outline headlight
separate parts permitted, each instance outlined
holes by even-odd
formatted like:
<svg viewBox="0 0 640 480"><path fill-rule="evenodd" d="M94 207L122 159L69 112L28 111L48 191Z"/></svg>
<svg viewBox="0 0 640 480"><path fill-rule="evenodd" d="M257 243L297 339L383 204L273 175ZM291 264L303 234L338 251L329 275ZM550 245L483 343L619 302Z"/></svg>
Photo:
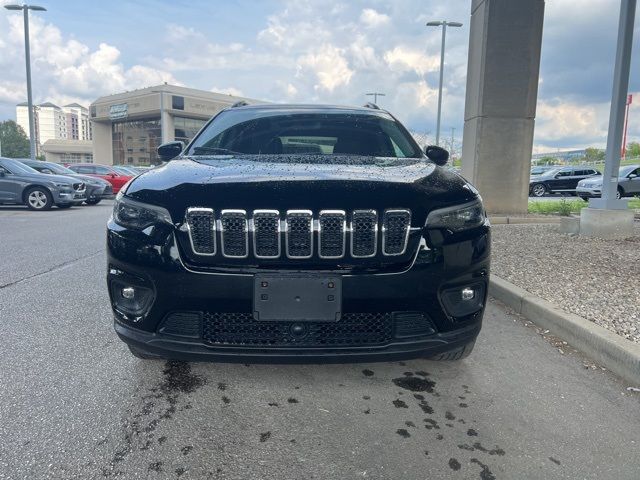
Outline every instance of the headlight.
<svg viewBox="0 0 640 480"><path fill-rule="evenodd" d="M161 207L156 206L135 201L118 193L114 206L113 215L115 222L122 226L127 228L143 230L149 226L160 223L171 224L171 218L167 210Z"/></svg>
<svg viewBox="0 0 640 480"><path fill-rule="evenodd" d="M429 213L426 224L426 228L440 228L449 230L453 232L457 232L477 227L483 224L485 220L484 209L480 199L466 204L435 210Z"/></svg>

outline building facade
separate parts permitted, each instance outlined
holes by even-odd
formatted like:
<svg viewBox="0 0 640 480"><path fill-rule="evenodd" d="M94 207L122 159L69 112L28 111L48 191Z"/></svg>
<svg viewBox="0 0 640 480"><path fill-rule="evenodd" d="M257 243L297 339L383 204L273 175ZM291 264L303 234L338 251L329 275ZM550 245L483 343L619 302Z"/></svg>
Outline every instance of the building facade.
<svg viewBox="0 0 640 480"><path fill-rule="evenodd" d="M166 84L99 98L90 105L90 118L93 128L93 156L96 163L111 165L151 165L158 164L157 148L161 143L178 140L188 143L209 119L223 109L242 100L252 103L262 103L256 100Z"/></svg>
<svg viewBox="0 0 640 480"><path fill-rule="evenodd" d="M88 140L76 140L58 139L56 140L47 140L42 146L42 150L46 161L62 164L75 163L93 163L93 150L92 141Z"/></svg>
<svg viewBox="0 0 640 480"><path fill-rule="evenodd" d="M34 123L36 139L37 155L44 155L43 145L52 140L92 141L92 131L88 109L76 103L70 104L60 107L50 102L47 102L34 106ZM30 139L31 135L29 130L28 107L27 102L16 105L16 121L23 129Z"/></svg>

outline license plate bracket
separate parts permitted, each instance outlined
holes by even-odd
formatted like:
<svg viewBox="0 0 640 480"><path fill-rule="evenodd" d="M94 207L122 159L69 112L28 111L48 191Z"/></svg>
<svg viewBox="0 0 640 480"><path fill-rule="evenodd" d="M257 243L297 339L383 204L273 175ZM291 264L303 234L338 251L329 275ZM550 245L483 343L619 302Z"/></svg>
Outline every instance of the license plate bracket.
<svg viewBox="0 0 640 480"><path fill-rule="evenodd" d="M342 300L342 278L338 275L313 275L303 274L281 275L267 275L259 274L254 276L254 319L260 321L287 321L306 322L319 321L334 322L340 320Z"/></svg>

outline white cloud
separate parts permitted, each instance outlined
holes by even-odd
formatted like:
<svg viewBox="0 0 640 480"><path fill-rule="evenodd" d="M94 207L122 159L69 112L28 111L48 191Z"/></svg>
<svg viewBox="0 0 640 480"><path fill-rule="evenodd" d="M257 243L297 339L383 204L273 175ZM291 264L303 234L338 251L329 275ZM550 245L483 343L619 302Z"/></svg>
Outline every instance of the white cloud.
<svg viewBox="0 0 640 480"><path fill-rule="evenodd" d="M370 8L365 8L362 12L360 16L360 20L366 27L371 28L378 28L383 26L389 24L391 20L389 16L385 14L380 13L375 10Z"/></svg>
<svg viewBox="0 0 640 480"><path fill-rule="evenodd" d="M538 101L536 124L536 137L548 142L560 140L566 138L571 138L575 142L587 142L591 140L600 139L607 134L609 103L583 105L569 102L561 99Z"/></svg>
<svg viewBox="0 0 640 480"><path fill-rule="evenodd" d="M317 89L323 89L331 92L338 87L349 84L354 72L349 66L343 50L331 45L323 45L312 52L302 56L298 60L298 76L303 76L310 69L317 78L318 83L313 86Z"/></svg>
<svg viewBox="0 0 640 480"><path fill-rule="evenodd" d="M392 70L398 72L414 71L422 75L428 71L435 71L439 69L439 56L434 55L428 56L418 49L408 47L400 45L384 53L384 59Z"/></svg>
<svg viewBox="0 0 640 480"><path fill-rule="evenodd" d="M145 65L137 64L127 67L120 61L120 50L106 43L101 43L94 51L87 45L73 38L66 38L58 28L36 16L30 19L31 54L34 102L51 101L58 104L64 104L70 101L87 104L100 96L167 82L175 84L181 84L172 74L164 70ZM23 23L19 14L6 17L7 27L7 34L0 48L0 68L3 72L3 77L0 81L0 101L13 104L24 101L26 97L26 88L23 71L15 66L24 64L23 49L23 40L24 36Z"/></svg>

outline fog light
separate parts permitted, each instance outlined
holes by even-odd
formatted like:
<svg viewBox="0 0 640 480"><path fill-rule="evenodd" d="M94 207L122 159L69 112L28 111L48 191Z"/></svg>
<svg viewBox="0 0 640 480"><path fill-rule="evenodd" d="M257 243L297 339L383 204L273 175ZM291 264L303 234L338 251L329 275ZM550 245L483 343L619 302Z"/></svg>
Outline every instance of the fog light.
<svg viewBox="0 0 640 480"><path fill-rule="evenodd" d="M463 301L467 301L472 300L475 296L475 290L467 287L468 288L464 288L461 292L461 297Z"/></svg>
<svg viewBox="0 0 640 480"><path fill-rule="evenodd" d="M121 290L121 294L123 298L128 299L133 299L135 296L135 289L132 287L126 287Z"/></svg>

